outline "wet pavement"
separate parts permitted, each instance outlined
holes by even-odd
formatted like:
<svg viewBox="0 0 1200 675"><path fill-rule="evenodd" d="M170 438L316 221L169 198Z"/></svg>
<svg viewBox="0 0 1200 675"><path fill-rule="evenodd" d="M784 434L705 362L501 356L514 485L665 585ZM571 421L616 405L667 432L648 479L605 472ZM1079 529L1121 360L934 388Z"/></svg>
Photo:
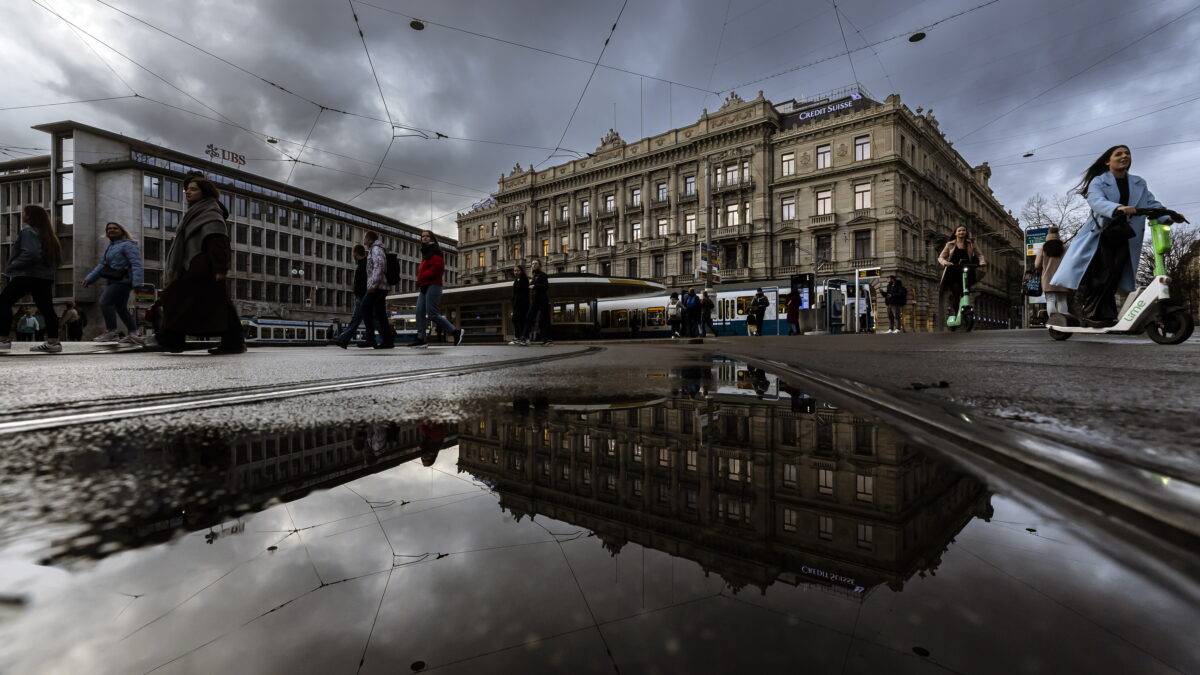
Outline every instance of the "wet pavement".
<svg viewBox="0 0 1200 675"><path fill-rule="evenodd" d="M792 375L781 376L715 353L647 350L585 354L561 361L294 399L123 419L6 438L0 498L0 673L48 673L744 672L942 673L1085 672L1200 673L1200 646L1190 628L1200 619L1200 561L1189 541L1136 536L1091 505L1064 498L1020 473L881 423L883 416ZM297 350L277 373L294 375L314 357ZM498 358L483 348L449 355L464 362ZM216 368L196 388L228 376ZM424 356L404 356L403 367L417 368Z"/></svg>

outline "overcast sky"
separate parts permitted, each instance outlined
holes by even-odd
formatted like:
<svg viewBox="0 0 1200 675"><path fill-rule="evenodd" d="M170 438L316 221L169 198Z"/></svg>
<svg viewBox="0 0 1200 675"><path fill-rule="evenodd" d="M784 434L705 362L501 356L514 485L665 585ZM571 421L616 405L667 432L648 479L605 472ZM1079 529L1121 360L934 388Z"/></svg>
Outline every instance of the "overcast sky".
<svg viewBox="0 0 1200 675"><path fill-rule="evenodd" d="M246 169L291 183L419 225L435 217L435 231L456 235L453 215L486 196L515 164L546 166L569 159L554 147L591 152L611 126L628 141L694 122L704 108L715 109L731 89L748 100L761 90L776 103L859 82L879 100L894 92L911 108L933 108L945 134L970 164L991 163L995 196L1016 214L1031 193L1066 191L1090 161L1113 143L1133 146L1134 169L1166 205L1200 214L1196 167L1200 146L1200 4L1193 0L841 0L783 0L352 0L7 0L0 32L0 151L12 156L47 148L47 137L29 126L67 118L200 156L209 142L251 157ZM136 93L222 122L135 98L21 109L13 107L132 95ZM397 128L393 143L388 121L452 137L427 139ZM589 84L593 66L618 15L617 27ZM376 182L410 189L366 188L383 159ZM923 27L929 37L913 44L906 36ZM321 166L291 163L312 130L301 160ZM412 16L428 22L420 33L408 27ZM228 61L229 65L180 41L185 40ZM258 132L281 140L273 147ZM367 50L354 23L357 12Z"/></svg>

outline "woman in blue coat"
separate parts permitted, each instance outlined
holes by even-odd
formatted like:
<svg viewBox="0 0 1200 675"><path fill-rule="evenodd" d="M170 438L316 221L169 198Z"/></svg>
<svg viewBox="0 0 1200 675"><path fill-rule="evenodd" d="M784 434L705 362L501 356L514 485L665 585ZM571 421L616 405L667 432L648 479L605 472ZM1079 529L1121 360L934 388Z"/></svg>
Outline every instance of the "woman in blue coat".
<svg viewBox="0 0 1200 675"><path fill-rule="evenodd" d="M126 229L118 223L109 221L104 230L109 242L98 264L82 281L81 286L86 288L100 279L107 280L107 287L101 297L100 306L105 325L105 332L93 339L94 342L121 342L144 344L145 340L136 334L136 324L128 309L128 300L133 288L143 284L143 263L138 246ZM119 316L127 330L127 337L122 339L117 332L117 320Z"/></svg>
<svg viewBox="0 0 1200 675"><path fill-rule="evenodd" d="M1092 214L1073 240L1050 284L1078 290L1082 295L1082 320L1085 326L1107 327L1116 324L1117 314L1115 295L1117 290L1134 291L1135 275L1139 263L1145 227L1145 216L1134 215L1138 208L1164 207L1155 198L1142 178L1128 173L1132 160L1129 146L1119 145L1108 149L1088 168L1076 189L1088 201Z"/></svg>

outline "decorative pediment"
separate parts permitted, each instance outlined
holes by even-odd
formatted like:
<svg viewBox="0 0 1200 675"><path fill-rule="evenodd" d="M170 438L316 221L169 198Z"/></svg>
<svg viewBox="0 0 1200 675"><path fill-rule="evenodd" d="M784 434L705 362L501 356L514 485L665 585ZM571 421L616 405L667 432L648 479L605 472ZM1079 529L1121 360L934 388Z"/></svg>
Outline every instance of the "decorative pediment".
<svg viewBox="0 0 1200 675"><path fill-rule="evenodd" d="M725 100L717 112L719 112L731 107L746 103L735 91L731 91L730 95Z"/></svg>
<svg viewBox="0 0 1200 675"><path fill-rule="evenodd" d="M600 144L595 151L596 154L603 152L623 147L627 144L621 138L618 132L610 127L608 134L602 138Z"/></svg>
<svg viewBox="0 0 1200 675"><path fill-rule="evenodd" d="M507 177L510 178L528 171L531 172L535 169L532 165L527 169L522 168L518 161L510 172Z"/></svg>

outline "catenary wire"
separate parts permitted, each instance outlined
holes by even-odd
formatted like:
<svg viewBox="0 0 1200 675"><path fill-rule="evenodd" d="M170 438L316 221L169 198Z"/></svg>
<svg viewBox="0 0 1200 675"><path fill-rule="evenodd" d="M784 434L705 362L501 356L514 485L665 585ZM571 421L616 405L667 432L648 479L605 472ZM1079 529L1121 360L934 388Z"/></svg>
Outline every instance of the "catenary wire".
<svg viewBox="0 0 1200 675"><path fill-rule="evenodd" d="M847 56L854 81L856 85L861 86L857 74L853 61L853 57L849 47L842 22L841 12L837 6L836 0L832 0L832 5L842 41Z"/></svg>
<svg viewBox="0 0 1200 675"><path fill-rule="evenodd" d="M129 89L131 93L136 95L138 93L127 80L120 75L108 62L84 37L74 26L68 26L72 31L88 49L92 53L107 67L109 71ZM42 0L44 1L49 5L48 0Z"/></svg>
<svg viewBox="0 0 1200 675"><path fill-rule="evenodd" d="M728 26L729 20L729 12L732 4L732 0L727 0L727 4L724 16L721 30L714 55L713 64L710 70L710 75L705 87L711 88L713 79L714 79L724 41L724 36ZM720 100L720 92L711 92L716 96L718 101Z"/></svg>
<svg viewBox="0 0 1200 675"><path fill-rule="evenodd" d="M5 111L30 109L50 107L66 105L81 104L136 98L138 95L123 95L119 96L107 97L48 103L17 106L0 107L0 112Z"/></svg>
<svg viewBox="0 0 1200 675"><path fill-rule="evenodd" d="M982 125L958 137L955 142L960 141L976 133L1052 91L1134 46L1140 44L1154 34L1168 27L1200 9L1200 3L1135 39L1127 41L1123 46L1086 66L1022 102L994 117Z"/></svg>

